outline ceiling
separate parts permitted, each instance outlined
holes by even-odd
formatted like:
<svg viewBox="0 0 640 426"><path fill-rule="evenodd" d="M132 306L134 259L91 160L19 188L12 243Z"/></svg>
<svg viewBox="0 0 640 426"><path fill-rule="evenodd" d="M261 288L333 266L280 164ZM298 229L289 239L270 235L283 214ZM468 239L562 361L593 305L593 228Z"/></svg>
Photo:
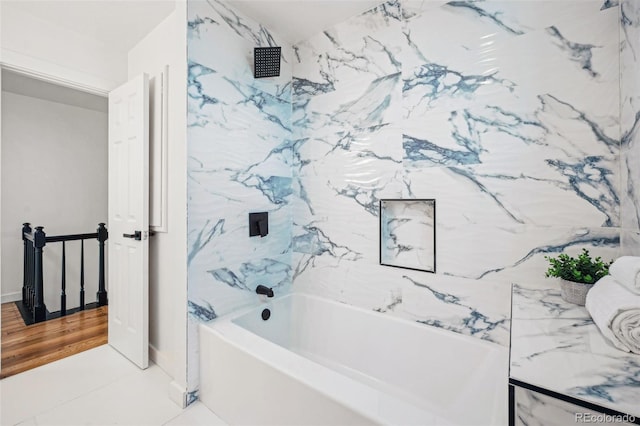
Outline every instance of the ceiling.
<svg viewBox="0 0 640 426"><path fill-rule="evenodd" d="M110 45L117 50L126 52L132 48L175 9L175 0L1 0L4 7L10 7L80 34Z"/></svg>
<svg viewBox="0 0 640 426"><path fill-rule="evenodd" d="M61 103L86 109L102 112L106 114L108 109L107 98L76 90L30 77L25 75L2 69L1 73L2 83L2 91L44 100L54 102Z"/></svg>
<svg viewBox="0 0 640 426"><path fill-rule="evenodd" d="M120 51L128 51L175 9L175 0L1 0L4 6L15 8L22 12L107 44ZM229 3L248 16L261 23L269 29L276 32L288 42L295 43L304 40L321 31L380 4L383 0L230 0Z"/></svg>
<svg viewBox="0 0 640 426"><path fill-rule="evenodd" d="M269 29L276 32L287 41L294 43L304 40L319 32L333 25L372 8L382 3L382 0L230 0L229 3L248 16L259 22Z"/></svg>

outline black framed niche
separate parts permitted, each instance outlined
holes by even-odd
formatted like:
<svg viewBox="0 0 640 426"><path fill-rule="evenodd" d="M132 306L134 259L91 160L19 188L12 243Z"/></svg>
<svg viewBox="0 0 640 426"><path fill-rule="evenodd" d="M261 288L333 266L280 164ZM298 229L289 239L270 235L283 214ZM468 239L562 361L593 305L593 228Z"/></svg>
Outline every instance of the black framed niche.
<svg viewBox="0 0 640 426"><path fill-rule="evenodd" d="M380 264L383 265L435 273L436 269L436 199L380 199Z"/></svg>

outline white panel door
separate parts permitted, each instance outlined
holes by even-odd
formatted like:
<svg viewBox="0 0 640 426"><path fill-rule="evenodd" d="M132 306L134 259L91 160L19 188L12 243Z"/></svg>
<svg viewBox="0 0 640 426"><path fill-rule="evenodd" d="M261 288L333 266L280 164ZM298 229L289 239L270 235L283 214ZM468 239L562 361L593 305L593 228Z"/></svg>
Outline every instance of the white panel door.
<svg viewBox="0 0 640 426"><path fill-rule="evenodd" d="M109 176L108 181L109 237L108 244L109 308L108 343L142 369L148 368L148 336L149 332L148 315L148 246L149 208L149 89L148 76L143 74L109 93Z"/></svg>

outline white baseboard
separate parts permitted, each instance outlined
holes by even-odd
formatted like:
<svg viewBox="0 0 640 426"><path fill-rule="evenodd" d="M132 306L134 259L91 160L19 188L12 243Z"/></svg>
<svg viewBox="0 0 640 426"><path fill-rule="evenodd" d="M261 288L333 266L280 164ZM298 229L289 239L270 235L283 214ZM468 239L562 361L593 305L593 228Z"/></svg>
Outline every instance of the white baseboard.
<svg viewBox="0 0 640 426"><path fill-rule="evenodd" d="M186 387L181 387L174 379L169 385L168 394L170 399L182 408L186 408L187 404L188 394ZM171 362L167 356L150 344L149 347L149 359L158 366L171 377L170 370L171 372Z"/></svg>
<svg viewBox="0 0 640 426"><path fill-rule="evenodd" d="M22 299L22 292L20 291L21 292L16 292L4 294L1 295L1 302L2 304L12 302L18 301Z"/></svg>
<svg viewBox="0 0 640 426"><path fill-rule="evenodd" d="M169 398L179 406L182 408L187 408L187 399L188 393L186 388L179 385L176 381L172 381L169 385Z"/></svg>
<svg viewBox="0 0 640 426"><path fill-rule="evenodd" d="M157 350L153 345L149 344L149 356L150 360L160 367L171 376L173 375L169 373L172 366L168 357L164 355L161 351Z"/></svg>

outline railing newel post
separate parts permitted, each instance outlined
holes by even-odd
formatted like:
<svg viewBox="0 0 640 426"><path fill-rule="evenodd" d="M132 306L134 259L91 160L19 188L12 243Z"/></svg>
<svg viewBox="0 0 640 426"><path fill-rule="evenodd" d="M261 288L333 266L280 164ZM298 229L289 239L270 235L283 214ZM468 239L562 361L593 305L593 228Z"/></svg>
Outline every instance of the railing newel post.
<svg viewBox="0 0 640 426"><path fill-rule="evenodd" d="M23 251L23 276L22 297L22 301L23 305L26 305L28 298L28 294L29 272L30 274L29 263L30 242L25 236L25 234L30 234L32 230L29 223L23 223L22 229Z"/></svg>
<svg viewBox="0 0 640 426"><path fill-rule="evenodd" d="M85 264L84 241L98 239L100 255L99 261L97 302L88 304L97 307L107 305L108 301L107 297L105 273L105 242L108 238L108 232L104 223L99 223L97 233L74 234L53 236L46 236L43 226L37 226L32 229L30 223L24 223L22 227L23 253L23 268L22 301L24 307L30 314L31 318L34 323L45 321L50 314L48 314L44 298L44 291L43 254L45 245L52 243L62 242L60 310L60 316L65 316L67 312L66 293L66 241L80 241L81 245L80 268L80 306L71 310L72 312L86 310L85 297Z"/></svg>
<svg viewBox="0 0 640 426"><path fill-rule="evenodd" d="M104 306L108 304L108 300L107 296L105 278L105 242L108 238L108 232L105 226L105 223L99 223L98 229L97 231L98 235L99 247L99 269L97 300L97 306Z"/></svg>
<svg viewBox="0 0 640 426"><path fill-rule="evenodd" d="M34 285L35 289L33 309L33 314L34 322L40 322L46 320L46 307L44 302L43 281L43 249L46 244L46 236L42 226L40 226L35 228L34 238L35 256L34 268L35 270L35 281Z"/></svg>

